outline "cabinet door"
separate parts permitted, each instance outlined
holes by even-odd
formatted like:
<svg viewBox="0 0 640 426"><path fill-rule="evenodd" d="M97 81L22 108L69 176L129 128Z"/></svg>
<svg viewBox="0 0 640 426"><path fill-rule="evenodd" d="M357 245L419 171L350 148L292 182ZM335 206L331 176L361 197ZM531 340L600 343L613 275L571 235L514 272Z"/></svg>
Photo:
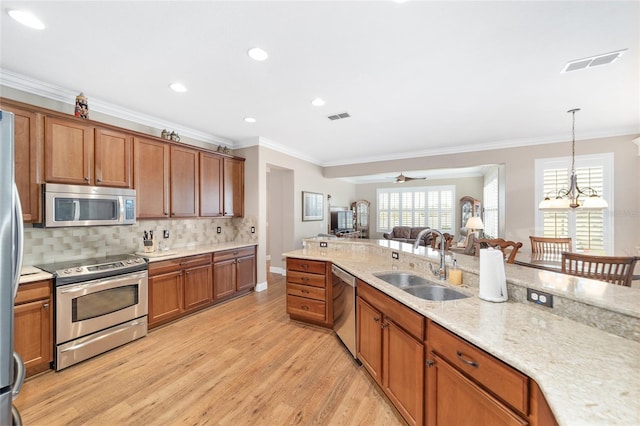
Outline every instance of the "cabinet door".
<svg viewBox="0 0 640 426"><path fill-rule="evenodd" d="M244 161L233 158L224 158L224 216L233 217L242 217L244 214Z"/></svg>
<svg viewBox="0 0 640 426"><path fill-rule="evenodd" d="M19 194L23 215L23 221L31 223L38 223L42 221L42 209L40 208L41 194L42 152L42 128L43 118L41 114L12 107L6 105L2 105L3 110L14 113L14 141L15 151L14 155L15 173L15 179Z"/></svg>
<svg viewBox="0 0 640 426"><path fill-rule="evenodd" d="M252 256L239 257L236 263L237 277L237 291L245 291L255 287L256 283L256 278L255 255L250 255Z"/></svg>
<svg viewBox="0 0 640 426"><path fill-rule="evenodd" d="M383 341L383 389L408 423L414 425L423 425L424 385L424 344L415 339L392 321L385 319Z"/></svg>
<svg viewBox="0 0 640 426"><path fill-rule="evenodd" d="M93 158L93 127L85 125L80 122L52 117L45 117L45 178L46 182L86 185L93 184L92 164Z"/></svg>
<svg viewBox="0 0 640 426"><path fill-rule="evenodd" d="M228 259L230 260L219 261L214 263L213 276L214 300L224 299L233 295L236 291L236 259Z"/></svg>
<svg viewBox="0 0 640 426"><path fill-rule="evenodd" d="M528 425L526 421L518 416L488 393L471 381L442 359L431 353L435 363L428 369L428 384L427 393L429 400L427 424L431 426L440 425Z"/></svg>
<svg viewBox="0 0 640 426"><path fill-rule="evenodd" d="M15 350L23 359L28 375L47 370L52 359L53 346L51 325L52 311L50 304L50 299L44 299L14 306L14 346Z"/></svg>
<svg viewBox="0 0 640 426"><path fill-rule="evenodd" d="M137 215L138 219L165 218L169 216L169 167L170 149L168 144L140 138L134 138L134 185L137 197Z"/></svg>
<svg viewBox="0 0 640 426"><path fill-rule="evenodd" d="M130 134L96 127L94 148L95 154L95 185L102 186L132 188L131 170L132 154L132 138Z"/></svg>
<svg viewBox="0 0 640 426"><path fill-rule="evenodd" d="M382 314L361 298L357 296L357 354L358 358L369 372L377 383L382 385L382 327Z"/></svg>
<svg viewBox="0 0 640 426"><path fill-rule="evenodd" d="M170 182L171 194L171 217L197 217L199 214L199 153L195 150L178 146L171 146L171 158L170 162L171 166Z"/></svg>
<svg viewBox="0 0 640 426"><path fill-rule="evenodd" d="M211 265L205 265L186 269L184 272L184 306L187 311L209 304L212 300L212 269Z"/></svg>
<svg viewBox="0 0 640 426"><path fill-rule="evenodd" d="M149 292L149 327L161 322L165 322L177 317L183 312L183 275L182 271L177 271L150 277L148 278Z"/></svg>
<svg viewBox="0 0 640 426"><path fill-rule="evenodd" d="M200 216L211 217L223 216L223 189L222 185L223 181L223 161L221 156L209 153L201 152L200 155Z"/></svg>

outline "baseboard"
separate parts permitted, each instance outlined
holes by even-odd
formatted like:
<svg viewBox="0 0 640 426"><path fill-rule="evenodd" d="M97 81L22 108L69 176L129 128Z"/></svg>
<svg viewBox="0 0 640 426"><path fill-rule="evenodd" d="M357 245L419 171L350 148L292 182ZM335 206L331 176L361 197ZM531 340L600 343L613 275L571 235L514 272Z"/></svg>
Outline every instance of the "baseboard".
<svg viewBox="0 0 640 426"><path fill-rule="evenodd" d="M274 266L270 267L270 273L276 273L281 275L284 276L286 275L286 270L280 267L275 267Z"/></svg>
<svg viewBox="0 0 640 426"><path fill-rule="evenodd" d="M259 292L267 290L268 286L267 282L266 281L261 283L256 284L256 285L254 289L257 292Z"/></svg>

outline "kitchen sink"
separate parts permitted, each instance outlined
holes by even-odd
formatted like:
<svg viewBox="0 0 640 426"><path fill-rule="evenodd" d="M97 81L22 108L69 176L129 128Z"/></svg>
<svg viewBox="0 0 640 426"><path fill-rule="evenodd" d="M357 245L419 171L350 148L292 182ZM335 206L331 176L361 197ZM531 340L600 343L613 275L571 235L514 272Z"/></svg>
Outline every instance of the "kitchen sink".
<svg viewBox="0 0 640 426"><path fill-rule="evenodd" d="M373 274L378 278L416 297L427 300L438 301L446 301L460 299L470 297L465 294L445 286L435 284L422 277L402 272L388 272Z"/></svg>

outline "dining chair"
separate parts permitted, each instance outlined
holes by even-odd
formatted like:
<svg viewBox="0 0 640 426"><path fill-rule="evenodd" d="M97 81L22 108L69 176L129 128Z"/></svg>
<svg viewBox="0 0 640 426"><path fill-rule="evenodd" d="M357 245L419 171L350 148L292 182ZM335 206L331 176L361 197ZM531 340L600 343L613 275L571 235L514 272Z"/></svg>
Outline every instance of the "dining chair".
<svg viewBox="0 0 640 426"><path fill-rule="evenodd" d="M486 247L498 248L502 251L505 259L507 263L514 263L516 255L518 251L522 246L522 242L517 242L505 240L501 238L489 239L483 238L479 238L475 240L475 256L479 257L481 248L488 248Z"/></svg>
<svg viewBox="0 0 640 426"><path fill-rule="evenodd" d="M631 283L635 264L640 258L636 256L627 257L615 256L606 256L592 255L570 252L562 252L562 272L566 274L594 279L614 284L625 286L631 286Z"/></svg>
<svg viewBox="0 0 640 426"><path fill-rule="evenodd" d="M563 252L572 252L572 239L568 237L566 238L543 237L533 236L529 236L531 244L532 253L557 254L559 255Z"/></svg>
<svg viewBox="0 0 640 426"><path fill-rule="evenodd" d="M445 232L443 235L445 239L445 251L449 250L453 241L454 235ZM439 237L434 237L431 241L431 248L434 249L440 249L442 246L442 244Z"/></svg>

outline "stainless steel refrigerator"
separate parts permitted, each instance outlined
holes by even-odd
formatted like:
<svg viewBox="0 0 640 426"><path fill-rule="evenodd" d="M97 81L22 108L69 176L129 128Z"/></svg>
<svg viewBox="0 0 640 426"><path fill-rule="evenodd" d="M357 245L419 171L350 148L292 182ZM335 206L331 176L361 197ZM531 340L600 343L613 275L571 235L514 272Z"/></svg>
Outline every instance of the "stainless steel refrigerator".
<svg viewBox="0 0 640 426"><path fill-rule="evenodd" d="M0 254L0 425L20 425L21 421L18 411L13 406L12 402L19 392L24 380L24 365L18 355L13 352L13 340L14 300L17 292L22 261L23 245L23 225L21 208L14 177L14 114L0 110Z"/></svg>

